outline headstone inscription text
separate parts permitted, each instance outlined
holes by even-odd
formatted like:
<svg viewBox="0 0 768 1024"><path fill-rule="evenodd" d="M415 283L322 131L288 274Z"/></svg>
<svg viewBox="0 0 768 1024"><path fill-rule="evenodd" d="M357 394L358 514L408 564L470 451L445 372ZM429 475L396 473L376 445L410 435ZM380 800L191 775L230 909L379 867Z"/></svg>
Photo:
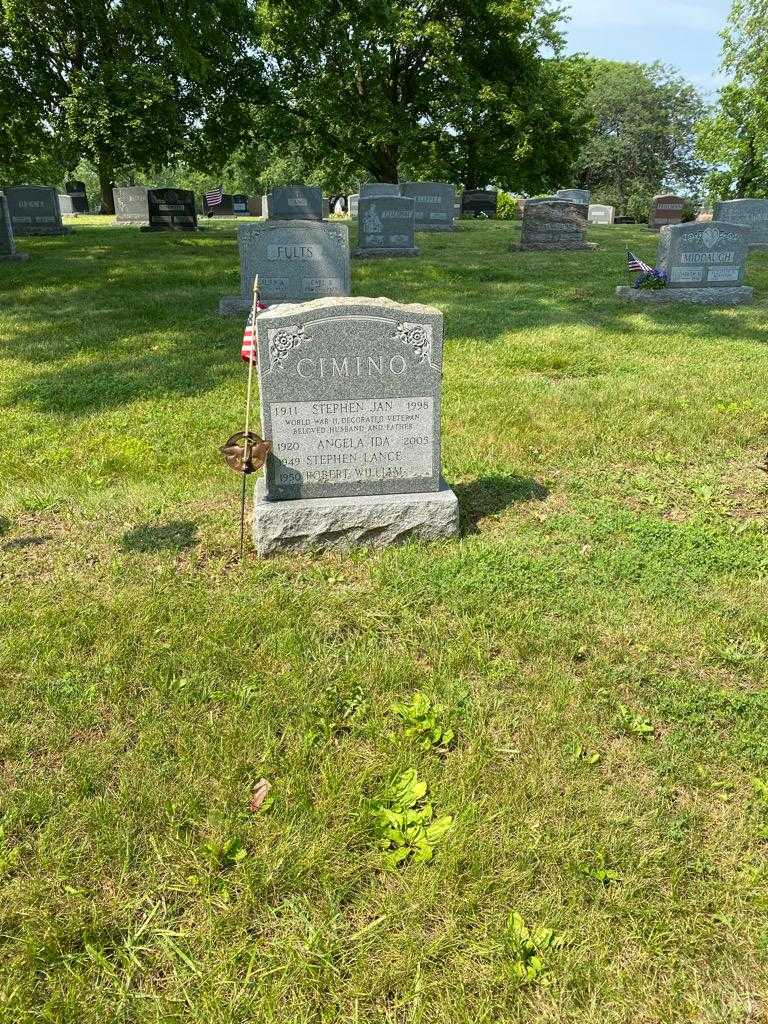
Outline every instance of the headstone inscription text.
<svg viewBox="0 0 768 1024"><path fill-rule="evenodd" d="M417 231L451 231L455 229L455 190L452 184L438 182L404 182L400 184L401 196L415 200L415 226Z"/></svg>
<svg viewBox="0 0 768 1024"><path fill-rule="evenodd" d="M763 249L768 248L768 199L739 199L733 200L720 201L715 204L713 220L744 225L750 228L750 248L756 248Z"/></svg>
<svg viewBox="0 0 768 1024"><path fill-rule="evenodd" d="M275 187L269 194L268 201L268 216L270 220L323 220L323 197L321 188L310 186Z"/></svg>
<svg viewBox="0 0 768 1024"><path fill-rule="evenodd" d="M437 491L440 486L440 398L442 355L442 314L430 306L398 304L386 299L349 298L272 308L256 319L263 434L274 445L266 466L266 495L272 500L390 494Z"/></svg>
<svg viewBox="0 0 768 1024"><path fill-rule="evenodd" d="M5 194L12 222L14 234L18 237L29 235L49 235L68 234L71 229L63 226L61 216L58 195L54 187L21 185L7 188Z"/></svg>
<svg viewBox="0 0 768 1024"><path fill-rule="evenodd" d="M742 284L744 275L750 232L748 227L713 220L709 222L682 224L662 227L656 264L667 272L670 288L733 288Z"/></svg>
<svg viewBox="0 0 768 1024"><path fill-rule="evenodd" d="M372 255L417 255L419 250L415 247L414 234L415 228L414 201L408 198L386 195L361 196L359 207L358 249L354 253L359 256Z"/></svg>

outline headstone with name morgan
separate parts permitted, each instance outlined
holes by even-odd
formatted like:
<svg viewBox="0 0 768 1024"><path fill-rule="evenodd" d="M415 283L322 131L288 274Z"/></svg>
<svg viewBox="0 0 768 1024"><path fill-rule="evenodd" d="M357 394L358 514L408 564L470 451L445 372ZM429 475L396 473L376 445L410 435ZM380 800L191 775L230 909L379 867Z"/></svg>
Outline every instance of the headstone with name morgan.
<svg viewBox="0 0 768 1024"><path fill-rule="evenodd" d="M550 251L571 250L595 250L597 246L586 241L587 225L587 206L568 201L552 198L525 200L520 243L511 245L510 249Z"/></svg>
<svg viewBox="0 0 768 1024"><path fill-rule="evenodd" d="M609 205L601 204L590 204L588 208L588 223L598 225L613 225L615 212L614 207Z"/></svg>
<svg viewBox="0 0 768 1024"><path fill-rule="evenodd" d="M768 199L736 199L716 202L713 220L722 220L730 223L747 225L750 229L749 248L755 250L768 250Z"/></svg>
<svg viewBox="0 0 768 1024"><path fill-rule="evenodd" d="M345 548L356 544L387 545L405 539L432 540L456 536L458 529L457 497L441 478L440 421L443 317L439 310L425 305L403 305L384 299L354 297L327 299L266 310L256 321L263 436L272 444L264 477L257 482L252 533L257 551L263 555L317 548Z"/></svg>
<svg viewBox="0 0 768 1024"><path fill-rule="evenodd" d="M713 220L709 222L669 225L661 228L657 256L657 268L666 272L669 286L658 290L639 289L621 285L615 290L619 297L634 302L657 303L680 302L718 306L746 304L752 300L753 289L743 284L750 233L748 226Z"/></svg>
<svg viewBox="0 0 768 1024"><path fill-rule="evenodd" d="M415 225L417 231L455 231L455 190L453 184L437 182L403 182L400 186L402 196L413 199L415 203Z"/></svg>
<svg viewBox="0 0 768 1024"><path fill-rule="evenodd" d="M296 221L266 221L238 225L241 291L239 296L228 296L220 299L219 310L220 315L243 314L251 309L254 278L258 273L261 298L266 305L302 302L330 296L348 296L350 292L350 256L347 224L337 222Z"/></svg>
<svg viewBox="0 0 768 1024"><path fill-rule="evenodd" d="M271 189L268 199L268 216L270 220L308 220L323 221L323 198L322 191L319 187L307 186L286 186Z"/></svg>
<svg viewBox="0 0 768 1024"><path fill-rule="evenodd" d="M361 196L359 206L358 248L354 251L353 255L360 258L391 256L416 256L420 254L414 240L415 223L414 210L414 201L408 198L383 194L380 195Z"/></svg>
<svg viewBox="0 0 768 1024"><path fill-rule="evenodd" d="M682 222L684 203L683 198L670 194L654 196L651 202L649 217L649 225L651 229L657 230L666 225L678 224Z"/></svg>
<svg viewBox="0 0 768 1024"><path fill-rule="evenodd" d="M399 197L401 194L401 187L399 183L377 182L367 182L360 184L358 195L360 199L371 196L379 196L386 195Z"/></svg>
<svg viewBox="0 0 768 1024"><path fill-rule="evenodd" d="M561 199L575 203L579 205L589 206L591 195L590 190L574 188L559 189L555 194L555 198Z"/></svg>
<svg viewBox="0 0 768 1024"><path fill-rule="evenodd" d="M148 201L149 219L148 230L184 230L188 231L197 229L197 216L194 193L189 190L166 188L153 188L148 191Z"/></svg>
<svg viewBox="0 0 768 1024"><path fill-rule="evenodd" d="M68 234L72 229L63 226L58 196L54 188L43 186L21 185L4 189L15 237Z"/></svg>
<svg viewBox="0 0 768 1024"><path fill-rule="evenodd" d="M74 212L77 214L86 214L90 211L87 197L85 182L73 180L65 183L65 191L71 198Z"/></svg>
<svg viewBox="0 0 768 1024"><path fill-rule="evenodd" d="M0 191L0 261L7 261L20 262L28 259L28 254L17 252L9 209L4 193Z"/></svg>
<svg viewBox="0 0 768 1024"><path fill-rule="evenodd" d="M462 193L460 210L462 215L478 218L496 219L498 195L497 191L485 190L466 190Z"/></svg>

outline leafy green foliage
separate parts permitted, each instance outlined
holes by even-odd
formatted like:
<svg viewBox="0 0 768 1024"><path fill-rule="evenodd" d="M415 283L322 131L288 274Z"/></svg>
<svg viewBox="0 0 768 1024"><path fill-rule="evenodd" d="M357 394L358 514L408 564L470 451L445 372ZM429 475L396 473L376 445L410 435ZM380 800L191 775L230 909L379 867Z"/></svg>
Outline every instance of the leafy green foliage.
<svg viewBox="0 0 768 1024"><path fill-rule="evenodd" d="M509 918L504 938L505 949L512 977L521 985L548 983L549 955L563 948L567 938L564 933L557 933L551 928L540 926L529 928L520 914L514 911Z"/></svg>
<svg viewBox="0 0 768 1024"><path fill-rule="evenodd" d="M415 769L409 769L394 782L381 801L375 802L371 809L374 828L379 848L384 851L384 865L390 869L407 863L422 863L432 860L435 848L452 827L454 817L447 815L435 819L432 804L427 801L427 784L419 781Z"/></svg>
<svg viewBox="0 0 768 1024"><path fill-rule="evenodd" d="M500 191L497 198L497 219L502 220L520 220L517 206L518 198L506 192Z"/></svg>
<svg viewBox="0 0 768 1024"><path fill-rule="evenodd" d="M620 728L628 735L646 739L652 737L655 731L654 727L650 721L624 704L619 704L618 709L618 717Z"/></svg>
<svg viewBox="0 0 768 1024"><path fill-rule="evenodd" d="M394 703L391 709L406 726L406 735L416 737L422 750L427 750L435 748L447 749L454 740L454 732L452 728L440 724L439 717L445 709L443 705L437 705L424 692L418 691L413 694L410 703Z"/></svg>
<svg viewBox="0 0 768 1024"><path fill-rule="evenodd" d="M205 855L212 866L219 869L226 869L231 868L242 862L247 857L247 851L239 837L234 836L222 841L212 840L207 842L204 847Z"/></svg>
<svg viewBox="0 0 768 1024"><path fill-rule="evenodd" d="M605 853L600 850L595 856L591 862L581 862L576 865L576 869L579 874L599 882L605 886L621 881L623 877L620 872L613 868L609 867L607 861Z"/></svg>
<svg viewBox="0 0 768 1024"><path fill-rule="evenodd" d="M597 765L603 759L600 751L588 747L580 743L576 742L571 746L571 755L574 762L590 766Z"/></svg>

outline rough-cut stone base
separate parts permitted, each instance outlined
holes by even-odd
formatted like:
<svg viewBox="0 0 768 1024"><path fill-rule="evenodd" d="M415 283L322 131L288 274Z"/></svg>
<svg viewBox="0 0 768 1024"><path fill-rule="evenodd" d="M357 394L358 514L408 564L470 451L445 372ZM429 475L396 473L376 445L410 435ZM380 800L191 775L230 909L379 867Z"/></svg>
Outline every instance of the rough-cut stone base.
<svg viewBox="0 0 768 1024"><path fill-rule="evenodd" d="M315 550L340 550L359 545L386 546L410 539L430 541L458 536L458 502L455 494L443 480L439 491L388 495L341 497L272 501L266 499L264 478L260 478L256 484L253 517L253 540L258 554L264 557L287 552Z"/></svg>
<svg viewBox="0 0 768 1024"><path fill-rule="evenodd" d="M753 296L753 288L746 286L731 287L675 288L666 288L657 290L639 289L629 286L616 286L616 297L635 303L656 305L674 303L699 304L713 306L731 306L751 303Z"/></svg>
<svg viewBox="0 0 768 1024"><path fill-rule="evenodd" d="M364 259L369 258L398 257L415 257L420 255L420 250L416 247L411 248L383 248L371 249L359 248L352 251L352 257Z"/></svg>
<svg viewBox="0 0 768 1024"><path fill-rule="evenodd" d="M509 246L509 251L542 251L546 252L559 251L594 251L599 248L598 244L586 242L582 243L578 242L544 243L535 242L531 243L514 243Z"/></svg>
<svg viewBox="0 0 768 1024"><path fill-rule="evenodd" d="M13 254L0 254L0 262L6 261L7 262L21 262L25 261L29 258L29 254L17 252Z"/></svg>

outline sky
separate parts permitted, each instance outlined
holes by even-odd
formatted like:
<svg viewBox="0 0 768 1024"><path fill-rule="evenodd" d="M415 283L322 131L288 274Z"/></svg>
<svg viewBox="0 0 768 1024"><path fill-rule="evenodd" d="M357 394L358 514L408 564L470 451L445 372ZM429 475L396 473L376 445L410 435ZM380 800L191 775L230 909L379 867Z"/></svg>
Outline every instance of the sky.
<svg viewBox="0 0 768 1024"><path fill-rule="evenodd" d="M623 0L563 0L570 8L570 21L567 27L568 50L610 59L651 63L657 60L677 67L685 77L711 98L723 80L718 70L721 42L718 34L724 26L730 6L730 0L701 0L697 3L680 0L644 0L640 3Z"/></svg>

